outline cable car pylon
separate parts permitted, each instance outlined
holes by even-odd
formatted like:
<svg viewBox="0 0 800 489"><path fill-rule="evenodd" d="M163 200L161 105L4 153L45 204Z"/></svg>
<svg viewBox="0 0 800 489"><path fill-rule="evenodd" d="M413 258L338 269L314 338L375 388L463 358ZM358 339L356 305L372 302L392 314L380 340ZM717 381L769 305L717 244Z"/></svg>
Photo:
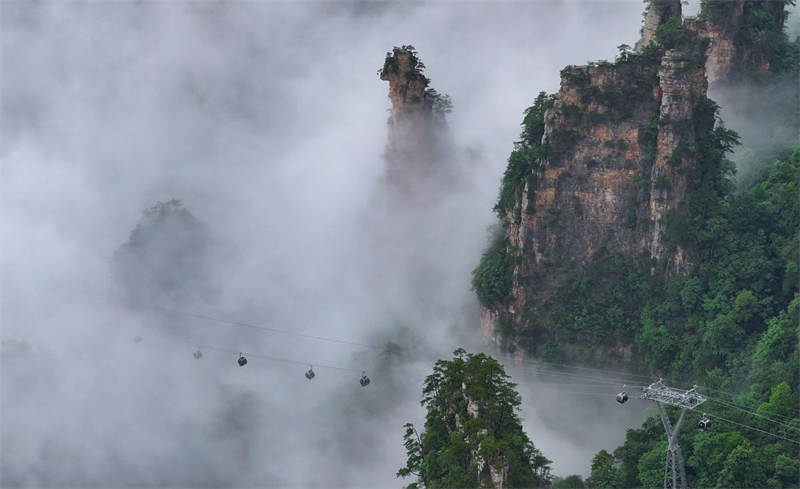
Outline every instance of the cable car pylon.
<svg viewBox="0 0 800 489"><path fill-rule="evenodd" d="M649 385L643 389L643 393L639 395L639 399L655 401L668 438L668 447L664 479L664 489L688 489L684 461L678 441L679 434L687 409L691 410L708 399L697 392L698 385L687 391L664 386L661 378L659 381ZM669 404L681 408L681 415L673 428L668 416L663 408L663 404Z"/></svg>

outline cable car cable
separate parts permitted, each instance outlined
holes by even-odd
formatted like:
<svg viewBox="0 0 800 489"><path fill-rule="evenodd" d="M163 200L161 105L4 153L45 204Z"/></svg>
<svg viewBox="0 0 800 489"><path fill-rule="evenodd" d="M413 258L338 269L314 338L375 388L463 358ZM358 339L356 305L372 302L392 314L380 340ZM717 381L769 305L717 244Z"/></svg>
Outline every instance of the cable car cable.
<svg viewBox="0 0 800 489"><path fill-rule="evenodd" d="M379 346L287 331L228 320L155 306L145 305L145 307L171 313L234 325L301 337L383 350L386 348ZM621 383L638 384L642 387L648 384L640 382L622 379L597 378L585 375L556 372L533 368L510 365L503 365L506 367L539 374L539 375L560 377L578 380L588 380L609 385L614 385ZM652 377L639 374L633 374L617 371L576 366L533 360L528 360L505 356L500 356L506 359L539 365L548 365L571 369L578 369L652 379ZM742 408L734 404L707 396L711 400L718 403L767 420L793 430L800 430L800 428L790 426L768 417ZM255 354L247 354L253 357L287 363L297 363L306 364L308 363L271 357ZM198 346L203 346L213 350L229 352L234 351L207 345L199 345L195 343L187 342ZM733 397L733 394L719 390L701 387L702 389L722 393ZM352 371L356 370L337 367L318 365L324 368ZM773 413L773 415L789 420L796 418ZM676 384L693 385L685 382L672 381ZM179 339L164 337L172 341L184 341ZM759 402L754 399L748 400L752 402Z"/></svg>
<svg viewBox="0 0 800 489"><path fill-rule="evenodd" d="M374 345L347 341L313 335L282 330L229 320L171 309L158 306L144 305L145 307L166 312L228 324L246 327L284 334L339 343L376 349L385 350L385 347ZM653 377L637 374L629 374L617 371L598 369L594 368L573 366L539 361L533 360L519 359L507 356L500 356L503 358L528 363L548 365L574 369L590 370L593 371L646 378L655 381ZM625 381L632 384L635 383L646 384L642 382L630 381Z"/></svg>
<svg viewBox="0 0 800 489"><path fill-rule="evenodd" d="M255 325L218 318L196 314L165 308L157 306L145 305L145 307L181 315L209 320L227 324L240 326L284 334L320 340L370 348L384 350L385 348L379 346L353 342L294 332L282 330Z"/></svg>
<svg viewBox="0 0 800 489"><path fill-rule="evenodd" d="M714 401L722 404L726 404L732 407L739 409L744 409L732 402L723 400L706 395L709 399L713 399ZM759 406L765 402L756 400L758 399L746 398L741 398L740 396L739 400L744 401L748 401L753 403L757 403ZM787 416L776 413L771 413L771 415L789 420L798 419L795 417ZM714 391L716 390L701 387L700 388L704 390ZM732 397L735 395L727 393L726 394ZM715 391L718 392L725 392L723 391Z"/></svg>
<svg viewBox="0 0 800 489"><path fill-rule="evenodd" d="M593 381L599 383L604 383L610 385L620 385L625 383L629 383L637 387L643 387L649 384L637 382L633 382L622 379L599 378L586 375L565 373L536 369L528 367L522 367L511 365L504 365L504 367L514 369L530 372L538 373L542 375L547 375L559 377L569 378L577 380Z"/></svg>
<svg viewBox="0 0 800 489"><path fill-rule="evenodd" d="M537 389L537 391L546 392L550 392L568 394L587 395L592 396L596 396L615 397L615 394L599 393L574 392L570 391L551 390L545 389Z"/></svg>
<svg viewBox="0 0 800 489"><path fill-rule="evenodd" d="M773 419L761 414L747 410L731 404L726 403L723 401L708 397L708 401L714 402L746 413L754 416L762 418L774 423L782 426L789 429L800 431L800 427L792 426L778 420Z"/></svg>
<svg viewBox="0 0 800 489"><path fill-rule="evenodd" d="M535 360L520 359L513 357L504 356L500 356L511 360L521 361L526 363L530 363L547 365L556 366L573 369L579 369L588 370L607 373L613 373L615 374L642 378L647 379L656 379L652 376L637 374L627 373L618 371L608 370L587 367L573 366L569 365L546 362Z"/></svg>
<svg viewBox="0 0 800 489"><path fill-rule="evenodd" d="M320 336L288 331L214 317L145 304L144 307L166 312L233 325L307 338L375 349L385 350L385 347L330 338ZM637 374L631 374L617 371L567 365L534 360L518 359L513 357L501 356L503 358L528 363L555 366L565 368L586 370L607 373L612 373L624 376L628 376L639 377L655 381L653 377ZM622 383L646 385L644 382L621 379L602 379L614 383ZM555 373L544 371L537 369L529 369L525 367L505 366L526 370L555 375ZM572 378L590 380L596 380L596 378L588 376L576 376Z"/></svg>
<svg viewBox="0 0 800 489"><path fill-rule="evenodd" d="M375 349L385 350L384 347L300 333L282 330L233 321L156 306L143 304L144 307L171 313L234 325L295 336ZM653 377L647 375L627 373L618 371L577 366L516 358L503 355L497 355L506 359L528 363L555 366L564 368L586 370L607 373L612 373L624 376L646 378L654 381ZM556 373L537 369L530 369L523 367L517 367L509 365L503 365L508 368L517 368L528 371L536 372L545 375L556 375ZM608 382L646 385L645 383L621 379L600 379ZM728 392L701 386L701 389L714 392L718 392L732 397L736 396ZM695 384L674 380L664 379L670 383L694 386ZM570 378L599 381L592 377L575 375ZM771 415L789 420L794 418L774 413ZM761 403L754 399L739 398L743 401ZM759 416L764 417L755 413L750 413ZM737 409L741 408L731 405ZM721 403L723 401L715 400Z"/></svg>
<svg viewBox="0 0 800 489"><path fill-rule="evenodd" d="M747 428L778 438L800 445L800 441L788 438L769 432L744 424L735 422L727 419L720 416L709 413L704 413L708 416L711 416L722 420L732 424Z"/></svg>
<svg viewBox="0 0 800 489"><path fill-rule="evenodd" d="M240 350L229 349L207 345L162 335L155 335L155 336L168 340L197 346L212 350L235 354L244 354L249 357L257 358L291 364L296 364L309 365L309 362L286 359L244 352ZM345 371L364 373L364 370L359 370L341 367L332 366L314 363L316 367Z"/></svg>

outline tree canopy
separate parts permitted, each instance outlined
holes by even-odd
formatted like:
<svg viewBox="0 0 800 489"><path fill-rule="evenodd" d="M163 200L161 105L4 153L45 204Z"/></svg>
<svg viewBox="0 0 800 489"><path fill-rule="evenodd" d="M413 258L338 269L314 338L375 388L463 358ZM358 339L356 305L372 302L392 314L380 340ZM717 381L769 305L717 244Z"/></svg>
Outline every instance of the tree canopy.
<svg viewBox="0 0 800 489"><path fill-rule="evenodd" d="M397 472L398 477L416 476L416 481L407 487L412 489L423 488L431 489L461 487L544 487L550 484L550 462L534 445L522 429L521 421L517 413L521 400L502 365L486 354L468 354L462 349L457 349L452 360L440 360L434 365L433 373L425 379L421 404L428 409L424 429L420 434L412 424L406 424L405 444L408 454L407 464Z"/></svg>

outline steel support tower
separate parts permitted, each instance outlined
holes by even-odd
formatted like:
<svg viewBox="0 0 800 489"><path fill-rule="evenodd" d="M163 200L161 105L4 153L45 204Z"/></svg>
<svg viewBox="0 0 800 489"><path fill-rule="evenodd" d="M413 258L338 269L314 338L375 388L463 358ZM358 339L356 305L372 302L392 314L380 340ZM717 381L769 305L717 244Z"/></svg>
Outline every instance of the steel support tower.
<svg viewBox="0 0 800 489"><path fill-rule="evenodd" d="M697 385L686 391L664 386L661 380L644 388L639 398L657 402L658 410L668 438L668 447L664 479L664 489L688 489L684 462L678 440L679 433L687 410L691 410L708 399L697 392ZM663 408L663 404L669 404L681 408L681 413L677 423L673 427L667 414Z"/></svg>

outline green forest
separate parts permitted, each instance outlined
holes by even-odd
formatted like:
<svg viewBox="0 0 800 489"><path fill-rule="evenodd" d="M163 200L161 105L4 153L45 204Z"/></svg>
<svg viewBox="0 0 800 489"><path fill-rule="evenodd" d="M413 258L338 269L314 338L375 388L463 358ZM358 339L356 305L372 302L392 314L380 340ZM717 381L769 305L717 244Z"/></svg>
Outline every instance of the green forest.
<svg viewBox="0 0 800 489"><path fill-rule="evenodd" d="M798 335L800 296L797 291L799 215L797 196L800 185L800 150L796 149L786 157L764 164L748 189L739 194L720 195L711 211L703 215L689 208L682 218L693 223L674 233L676 241L697 247L704 257L699 268L690 275L677 277L664 284L635 280L645 272L632 266L622 267L621 290L605 293L595 290L587 301L602 318L601 304L615 305L609 295L638 299L639 319L631 318L636 344L649 369L676 383L689 380L701 384L700 392L713 398L705 409L717 417L708 431L692 429L701 419L703 412L690 412L681 437L689 487L795 487L800 479L798 397L800 362ZM660 486L663 479L666 438L658 416L654 414L638 429L628 431L625 443L611 453L603 450L594 457L587 487L610 487L619 488ZM598 303L591 300L592 295L600 295Z"/></svg>

